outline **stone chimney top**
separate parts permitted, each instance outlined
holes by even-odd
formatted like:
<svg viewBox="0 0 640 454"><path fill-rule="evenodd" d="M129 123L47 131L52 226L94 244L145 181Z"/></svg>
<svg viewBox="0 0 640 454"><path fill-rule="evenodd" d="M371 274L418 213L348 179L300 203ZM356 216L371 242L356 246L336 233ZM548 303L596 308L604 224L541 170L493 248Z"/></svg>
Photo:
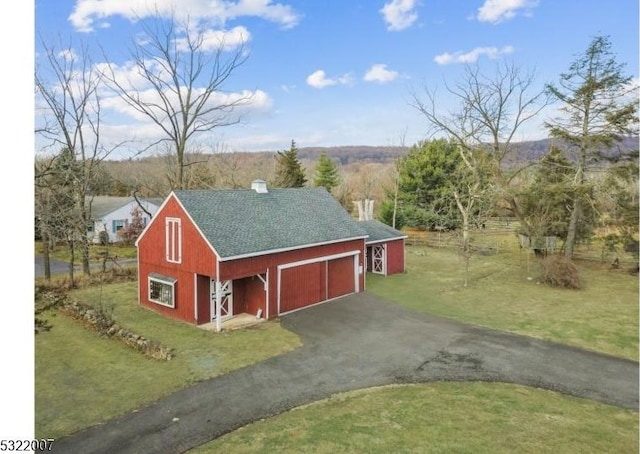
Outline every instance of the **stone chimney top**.
<svg viewBox="0 0 640 454"><path fill-rule="evenodd" d="M267 187L267 185L265 181L260 179L257 179L251 182L251 189L255 191L257 193L266 193L268 192Z"/></svg>

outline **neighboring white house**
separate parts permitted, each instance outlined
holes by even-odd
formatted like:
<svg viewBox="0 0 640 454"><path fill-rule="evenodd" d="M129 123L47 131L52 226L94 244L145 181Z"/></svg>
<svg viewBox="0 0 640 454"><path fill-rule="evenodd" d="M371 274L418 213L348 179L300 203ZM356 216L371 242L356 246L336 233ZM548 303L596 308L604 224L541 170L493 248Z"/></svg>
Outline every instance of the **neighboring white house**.
<svg viewBox="0 0 640 454"><path fill-rule="evenodd" d="M132 211L139 206L138 202L132 197L94 196L92 202L90 197L86 201L91 204L91 221L87 233L90 239L94 243L100 243L100 232L105 231L108 233L110 242L117 242L122 240L118 235L118 231L128 225L132 222ZM162 199L145 198L146 199L139 199L143 207L153 216L157 211L162 202ZM145 226L150 220L150 215L141 209L142 221Z"/></svg>

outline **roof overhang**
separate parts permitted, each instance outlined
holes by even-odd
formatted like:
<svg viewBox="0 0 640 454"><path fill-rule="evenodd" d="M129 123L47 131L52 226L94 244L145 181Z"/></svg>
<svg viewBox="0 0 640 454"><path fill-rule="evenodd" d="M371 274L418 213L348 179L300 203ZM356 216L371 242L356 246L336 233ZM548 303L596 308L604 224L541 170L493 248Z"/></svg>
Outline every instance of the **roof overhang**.
<svg viewBox="0 0 640 454"><path fill-rule="evenodd" d="M387 238L385 239L370 241L366 241L365 244L369 245L383 243L393 241L404 239L407 239L408 237L409 236L405 235L404 236Z"/></svg>
<svg viewBox="0 0 640 454"><path fill-rule="evenodd" d="M284 252L296 250L333 244L357 240L365 240L369 236L367 235L347 238L323 242L307 244L291 247L268 250L226 257L219 257L221 262L241 259Z"/></svg>

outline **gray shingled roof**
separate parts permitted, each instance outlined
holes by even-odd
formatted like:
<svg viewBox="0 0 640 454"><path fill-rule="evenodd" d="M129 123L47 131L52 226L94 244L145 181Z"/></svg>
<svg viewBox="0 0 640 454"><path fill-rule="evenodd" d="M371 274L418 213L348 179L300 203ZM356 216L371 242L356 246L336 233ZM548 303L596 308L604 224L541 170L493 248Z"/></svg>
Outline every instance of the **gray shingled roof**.
<svg viewBox="0 0 640 454"><path fill-rule="evenodd" d="M130 202L136 200L132 197L102 196L94 196L91 205L91 218L97 220L101 219L108 214L120 208ZM152 203L159 207L163 201L162 199L146 198L145 198L139 200ZM87 197L87 204L92 198Z"/></svg>
<svg viewBox="0 0 640 454"><path fill-rule="evenodd" d="M377 220L359 221L369 236L366 241L366 243L370 243L387 240L403 238L408 237L404 232L397 230Z"/></svg>
<svg viewBox="0 0 640 454"><path fill-rule="evenodd" d="M285 189L271 189L266 193L258 193L253 190L177 190L173 192L222 259L244 255L256 255L262 252L280 249L291 249L312 244L337 241L366 236L366 232L340 205L324 188L289 188Z"/></svg>

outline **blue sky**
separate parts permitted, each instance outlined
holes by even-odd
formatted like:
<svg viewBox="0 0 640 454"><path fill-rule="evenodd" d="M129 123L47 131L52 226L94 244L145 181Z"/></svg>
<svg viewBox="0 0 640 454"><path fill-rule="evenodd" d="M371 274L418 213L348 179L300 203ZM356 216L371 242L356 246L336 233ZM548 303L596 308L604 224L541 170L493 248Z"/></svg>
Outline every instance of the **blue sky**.
<svg viewBox="0 0 640 454"><path fill-rule="evenodd" d="M215 135L197 139L206 147L236 151L287 149L293 138L299 146L377 145L410 145L426 136L426 124L418 111L409 105L412 91L437 88L440 95L438 107L444 110L451 107L443 93L444 83L459 80L465 62L477 64L487 73L505 59L525 69L536 70L538 84L557 80L560 73L567 70L575 55L584 50L595 34L609 35L619 61L627 64L627 74L638 77L638 2L629 0L606 1L602 0L478 0L472 1L430 0L328 1L298 0L255 0L221 1L182 0L178 10L214 30L229 33L228 42L240 33L246 38L250 54L246 63L237 70L224 88L229 92L256 91L255 102L244 109L242 124L217 130ZM112 63L124 66L129 58L127 51L139 30L133 14L152 17L149 0L65 0L47 1L37 0L35 4L36 50L36 68L42 58L40 40L55 43L59 35L65 44L86 42L94 50L93 61L101 62L100 45ZM135 140L139 143L152 140L158 131L120 110L105 116L104 140L113 139L124 130L138 130ZM538 123L522 129L521 140L541 138L547 135ZM170 11L170 0L156 0L160 13Z"/></svg>

